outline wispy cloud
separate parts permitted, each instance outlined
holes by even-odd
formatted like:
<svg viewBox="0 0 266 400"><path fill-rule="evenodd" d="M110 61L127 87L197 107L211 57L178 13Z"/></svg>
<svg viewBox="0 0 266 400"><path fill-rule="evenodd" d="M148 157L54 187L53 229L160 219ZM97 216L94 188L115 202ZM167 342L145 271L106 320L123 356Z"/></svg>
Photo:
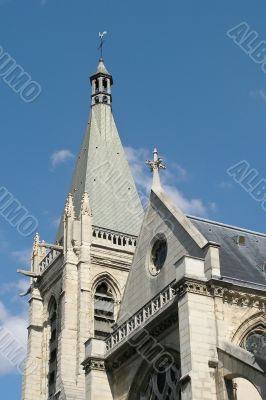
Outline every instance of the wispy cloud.
<svg viewBox="0 0 266 400"><path fill-rule="evenodd" d="M260 99L261 100L266 101L266 89L260 88L262 89L254 90L250 91L250 96L254 98Z"/></svg>
<svg viewBox="0 0 266 400"><path fill-rule="evenodd" d="M19 367L21 366L21 361L25 358L26 354L27 342L27 315L25 310L19 314L11 314L7 309L5 305L0 301L0 375L5 375L17 372Z"/></svg>
<svg viewBox="0 0 266 400"><path fill-rule="evenodd" d="M218 188L227 190L232 188L233 186L234 185L230 182L222 181L224 182L222 182L218 184Z"/></svg>
<svg viewBox="0 0 266 400"><path fill-rule="evenodd" d="M10 254L15 258L16 258L18 263L24 264L25 266L29 266L31 262L31 255L32 249L24 249L22 250L14 251Z"/></svg>
<svg viewBox="0 0 266 400"><path fill-rule="evenodd" d="M29 279L20 279L19 281L13 282L4 283L4 284L0 286L1 293L2 295L5 294L12 293L17 297L18 294L24 293L28 290L30 283L29 284Z"/></svg>
<svg viewBox="0 0 266 400"><path fill-rule="evenodd" d="M51 226L57 228L58 228L61 220L61 217L55 217L57 218L53 218L51 221Z"/></svg>
<svg viewBox="0 0 266 400"><path fill-rule="evenodd" d="M66 149L62 149L53 153L50 158L50 162L53 169L57 167L57 166L66 162L74 158L74 155L70 150Z"/></svg>
<svg viewBox="0 0 266 400"><path fill-rule="evenodd" d="M186 180L188 176L186 169L175 163L169 165L167 170L161 174L162 183L165 190L177 206L186 214L193 214L199 216L207 216L210 211L213 212L216 207L215 203L205 204L200 198L189 199L176 187L176 183L183 180ZM143 148L137 149L130 147L125 148L127 156L136 184L142 195L142 197L148 197L152 183L152 177L148 169L145 164L145 162L151 155L149 151Z"/></svg>

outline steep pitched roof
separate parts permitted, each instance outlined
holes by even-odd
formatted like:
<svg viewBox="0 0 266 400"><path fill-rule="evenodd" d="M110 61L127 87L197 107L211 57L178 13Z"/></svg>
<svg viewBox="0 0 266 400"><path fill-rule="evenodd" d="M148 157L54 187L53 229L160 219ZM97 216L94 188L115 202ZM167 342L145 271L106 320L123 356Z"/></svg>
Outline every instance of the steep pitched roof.
<svg viewBox="0 0 266 400"><path fill-rule="evenodd" d="M220 245L220 253L221 275L224 280L240 285L261 288L266 284L266 272L263 272L263 266L266 261L266 235L237 228L198 218L185 215L174 205L163 190L151 190L150 202L145 214L132 266L130 271L121 306L119 318L119 324L138 311L176 278L175 263L185 255L200 258L205 258L206 252L205 246L210 242L214 242ZM147 263L151 248L152 240L158 234L164 234L168 243L168 251L165 263L159 274L153 278L147 269ZM245 245L237 244L240 236L245 236Z"/></svg>
<svg viewBox="0 0 266 400"><path fill-rule="evenodd" d="M143 217L143 210L118 132L112 113L111 106L104 104L97 104L92 107L91 116L77 162L72 181L70 191L73 195L74 205L77 217L79 215L81 200L84 193L86 191L89 195L94 225L112 230L130 234L138 236ZM62 236L62 221L61 223L58 238Z"/></svg>
<svg viewBox="0 0 266 400"><path fill-rule="evenodd" d="M194 217L189 217L190 220L196 227L209 241L213 241L218 243L221 245L220 252L221 276L240 281L239 283L246 284L266 285L266 272L263 272L263 266L266 261L266 235L236 227L230 226L223 224ZM245 237L245 245L239 245L237 239L240 235Z"/></svg>
<svg viewBox="0 0 266 400"><path fill-rule="evenodd" d="M104 63L104 60L101 58L99 61L99 63L95 74L101 73L100 74L110 75Z"/></svg>

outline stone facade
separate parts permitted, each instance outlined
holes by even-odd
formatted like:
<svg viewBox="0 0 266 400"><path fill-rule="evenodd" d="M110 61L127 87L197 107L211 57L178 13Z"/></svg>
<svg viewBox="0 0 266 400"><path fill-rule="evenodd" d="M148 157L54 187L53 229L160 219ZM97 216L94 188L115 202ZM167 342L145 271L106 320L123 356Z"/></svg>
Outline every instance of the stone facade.
<svg viewBox="0 0 266 400"><path fill-rule="evenodd" d="M31 277L31 295L29 303L29 328L28 353L23 381L22 400L168 400L245 400L266 399L265 356L266 328L265 303L266 276L260 266L266 259L266 236L211 222L187 217L174 205L161 187L159 171L165 168L155 149L153 161L147 161L154 175L149 203L144 216L112 116L111 77L101 59L97 71L92 77L92 115L79 158L55 244L45 244L37 235L34 242L31 272L21 271ZM103 184L100 171L103 165L112 166L112 159L116 167Z"/></svg>

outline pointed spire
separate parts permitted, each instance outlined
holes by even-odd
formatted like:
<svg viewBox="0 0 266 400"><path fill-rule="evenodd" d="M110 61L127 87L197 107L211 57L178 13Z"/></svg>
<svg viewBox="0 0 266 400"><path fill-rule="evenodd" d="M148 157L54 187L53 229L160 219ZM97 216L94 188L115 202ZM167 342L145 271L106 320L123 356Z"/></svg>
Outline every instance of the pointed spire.
<svg viewBox="0 0 266 400"><path fill-rule="evenodd" d="M65 215L67 218L71 218L71 217L75 218L75 213L73 201L73 197L71 193L70 192L67 198L65 209Z"/></svg>
<svg viewBox="0 0 266 400"><path fill-rule="evenodd" d="M87 192L89 199L89 205L84 204L84 212L88 207L92 210L93 224L99 227L138 236L143 218L143 210L142 206L116 125L112 112L111 101L112 103L111 87L113 80L106 69L102 60L100 60L97 72L91 77L92 91L92 108L88 125L77 161L72 180L70 191L74 196L68 200L65 210L65 216L61 220L56 240L61 241L64 235L64 218L72 213L77 217L81 216L81 206L83 194ZM83 201L88 201L87 195Z"/></svg>
<svg viewBox="0 0 266 400"><path fill-rule="evenodd" d="M96 74L104 74L110 76L110 75L106 67L105 68L104 60L105 59L101 58L99 60L98 68L97 66Z"/></svg>
<svg viewBox="0 0 266 400"><path fill-rule="evenodd" d="M159 173L160 169L166 169L166 167L164 163L163 164L163 159L159 157L158 151L156 147L153 152L154 156L154 160L153 161L149 160L146 161L146 164L149 165L150 168L153 173L153 183L152 188L155 189L160 189L161 187L160 175Z"/></svg>
<svg viewBox="0 0 266 400"><path fill-rule="evenodd" d="M92 215L89 202L89 196L87 192L85 192L82 199L81 206L81 215L85 215L92 216Z"/></svg>
<svg viewBox="0 0 266 400"><path fill-rule="evenodd" d="M32 252L32 256L31 260L32 268L31 268L33 272L39 273L39 265L43 259L46 255L46 251L45 248L41 247L40 244L41 244L40 237L39 233L36 232L34 239L33 247Z"/></svg>
<svg viewBox="0 0 266 400"><path fill-rule="evenodd" d="M34 238L33 249L33 256L37 256L39 251L40 239L39 233L37 231Z"/></svg>

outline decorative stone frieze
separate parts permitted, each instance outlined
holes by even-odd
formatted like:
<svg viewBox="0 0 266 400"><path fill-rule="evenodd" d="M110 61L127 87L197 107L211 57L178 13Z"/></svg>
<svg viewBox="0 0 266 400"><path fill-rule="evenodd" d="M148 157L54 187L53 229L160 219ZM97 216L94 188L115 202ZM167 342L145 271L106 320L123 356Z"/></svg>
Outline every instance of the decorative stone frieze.
<svg viewBox="0 0 266 400"><path fill-rule="evenodd" d="M103 359L94 357L89 357L84 363L84 367L86 375L87 374L91 372L93 370L105 371L105 362Z"/></svg>

